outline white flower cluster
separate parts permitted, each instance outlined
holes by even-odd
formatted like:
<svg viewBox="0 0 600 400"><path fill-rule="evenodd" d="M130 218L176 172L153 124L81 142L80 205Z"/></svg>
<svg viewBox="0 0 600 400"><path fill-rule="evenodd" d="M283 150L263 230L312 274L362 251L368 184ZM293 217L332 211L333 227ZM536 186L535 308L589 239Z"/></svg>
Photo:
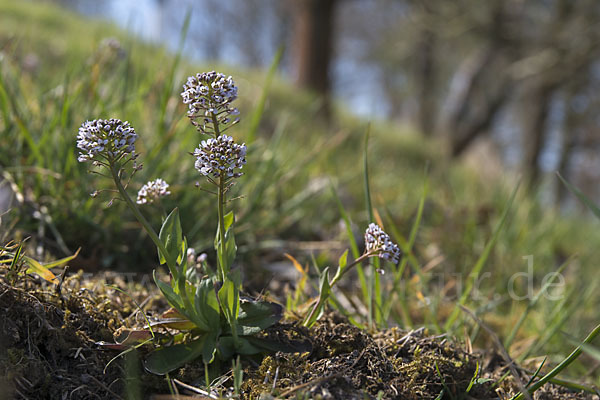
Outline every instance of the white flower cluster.
<svg viewBox="0 0 600 400"><path fill-rule="evenodd" d="M80 151L78 158L78 162L83 162L96 159L96 156L101 156L106 159L111 160L118 160L131 153L132 159L136 157L134 144L138 136L135 131L127 121L124 122L118 119L98 119L84 122L80 128L77 137L77 146Z"/></svg>
<svg viewBox="0 0 600 400"><path fill-rule="evenodd" d="M200 146L196 148L193 154L196 157L195 168L202 174L209 177L218 178L222 176L226 178L236 178L244 174L240 172L235 172L235 169L241 169L246 163L246 144L239 145L234 142L232 136L222 135L201 142Z"/></svg>
<svg viewBox="0 0 600 400"><path fill-rule="evenodd" d="M400 259L401 251L397 245L391 241L391 239L377 224L370 223L365 233L366 253L379 252L377 256L398 265Z"/></svg>
<svg viewBox="0 0 600 400"><path fill-rule="evenodd" d="M232 124L238 122L238 118L232 121L231 116L239 115L237 108L232 107L231 104L237 97L237 89L231 76L227 77L223 74L212 71L213 72L199 73L194 76L189 77L187 81L183 86L184 90L181 94L183 99L183 103L188 105L188 116L195 127L203 133L213 135L217 134L213 129L212 123L215 116L218 124L223 125Z"/></svg>
<svg viewBox="0 0 600 400"><path fill-rule="evenodd" d="M170 195L171 191L168 191L169 185L165 181L160 178L158 178L153 181L150 181L143 185L141 189L138 191L136 203L141 204L149 204L153 202L161 197L165 196Z"/></svg>

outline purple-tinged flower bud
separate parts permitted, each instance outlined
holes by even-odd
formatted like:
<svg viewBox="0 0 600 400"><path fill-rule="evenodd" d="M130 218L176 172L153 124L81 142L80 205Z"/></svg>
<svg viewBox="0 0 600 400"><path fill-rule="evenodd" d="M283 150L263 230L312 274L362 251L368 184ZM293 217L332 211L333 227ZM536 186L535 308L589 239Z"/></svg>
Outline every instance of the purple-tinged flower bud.
<svg viewBox="0 0 600 400"><path fill-rule="evenodd" d="M137 199L137 204L148 204L152 203L160 198L171 194L168 190L169 186L163 179L157 178L156 180L147 182L142 187L138 192Z"/></svg>
<svg viewBox="0 0 600 400"><path fill-rule="evenodd" d="M395 264L398 264L400 260L401 252L399 248L391 239L377 224L370 223L365 233L365 238L366 252L370 253Z"/></svg>

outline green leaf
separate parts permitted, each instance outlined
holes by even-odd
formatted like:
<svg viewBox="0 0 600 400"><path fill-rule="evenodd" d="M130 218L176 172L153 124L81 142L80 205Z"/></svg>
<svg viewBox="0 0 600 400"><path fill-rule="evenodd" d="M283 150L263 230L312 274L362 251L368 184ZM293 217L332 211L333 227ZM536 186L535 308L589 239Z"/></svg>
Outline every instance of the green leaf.
<svg viewBox="0 0 600 400"><path fill-rule="evenodd" d="M180 249L182 249L183 240L178 208L175 208L164 221L159 234L159 238L163 244L167 252L167 255L163 255L159 249L159 258L161 266L166 262L175 278L178 272L171 270L175 265L180 253Z"/></svg>
<svg viewBox="0 0 600 400"><path fill-rule="evenodd" d="M240 305L241 309L238 318L238 333L244 336L256 334L280 321L283 316L283 306L276 303L261 301L242 300Z"/></svg>
<svg viewBox="0 0 600 400"><path fill-rule="evenodd" d="M288 340L284 342L265 338L260 338L252 336L241 337L237 338L239 343L236 349L233 337L229 336L224 336L219 338L218 349L220 357L224 359L231 359L235 354L246 355L253 355L263 353L277 352L279 351L287 353L303 353L312 351L312 344L307 340Z"/></svg>
<svg viewBox="0 0 600 400"><path fill-rule="evenodd" d="M264 351L264 350L260 348L253 345L249 340L252 337L239 337L237 347L232 336L223 336L219 338L218 345L218 349L220 358L225 359L231 359L235 354L246 355L253 355L258 354Z"/></svg>
<svg viewBox="0 0 600 400"><path fill-rule="evenodd" d="M68 262L72 260L77 257L81 249L80 247L73 255L57 260L44 264L42 265L46 268L53 268L59 266ZM30 257L24 257L27 259Z"/></svg>
<svg viewBox="0 0 600 400"><path fill-rule="evenodd" d="M321 272L320 283L320 293L319 298L317 302L306 319L303 325L307 327L311 327L323 314L325 305L330 294L330 289L329 281L328 277L329 267L327 267Z"/></svg>
<svg viewBox="0 0 600 400"><path fill-rule="evenodd" d="M343 273L347 265L347 261L348 251L347 249L340 257L338 261L338 268L334 277L331 282L336 282Z"/></svg>
<svg viewBox="0 0 600 400"><path fill-rule="evenodd" d="M183 303L181 297L173 291L172 287L166 283L160 280L156 275L156 271L153 272L153 277L156 284L162 293L165 297L170 306L174 308L178 311L183 315L187 316L183 309Z"/></svg>
<svg viewBox="0 0 600 400"><path fill-rule="evenodd" d="M231 211L225 215L224 218L224 223L225 227L224 228L226 233L230 228L231 228L234 222L234 213L235 212Z"/></svg>
<svg viewBox="0 0 600 400"><path fill-rule="evenodd" d="M239 269L233 269L228 275L228 277L219 290L218 295L221 307L230 323L238 318L239 310L239 289L241 281L241 275Z"/></svg>
<svg viewBox="0 0 600 400"><path fill-rule="evenodd" d="M144 362L144 367L149 372L158 375L164 375L201 356L204 362L209 363L214 359L214 354L216 347L216 336L212 333L208 333L203 336L193 341L160 348L149 355Z"/></svg>
<svg viewBox="0 0 600 400"><path fill-rule="evenodd" d="M560 180L566 185L568 189L580 199L594 214L598 218L600 218L600 208L591 200L586 196L577 188L568 182L559 174L557 174Z"/></svg>
<svg viewBox="0 0 600 400"><path fill-rule="evenodd" d="M228 268L232 266L236 256L237 250L237 246L235 240L233 229L227 229L225 236L225 257Z"/></svg>
<svg viewBox="0 0 600 400"><path fill-rule="evenodd" d="M220 242L220 225L218 228L214 243L215 249L217 252L217 260L224 274L228 274L235 259L237 249L233 229L234 217L233 210L224 216L225 242L223 246Z"/></svg>
<svg viewBox="0 0 600 400"><path fill-rule="evenodd" d="M181 247L179 251L177 260L177 264L181 266L180 270L182 274L186 274L187 259L187 255L188 245L187 240L185 236L182 237Z"/></svg>
<svg viewBox="0 0 600 400"><path fill-rule="evenodd" d="M245 338L254 346L261 349L266 352L276 352L280 351L286 353L303 353L312 351L312 346L309 340L287 340L286 342L278 341L266 338L252 337L253 336Z"/></svg>
<svg viewBox="0 0 600 400"><path fill-rule="evenodd" d="M203 278L197 286L194 300L195 310L198 317L203 323L206 326L200 328L205 331L214 330L220 330L220 313L219 304L213 282L210 278Z"/></svg>

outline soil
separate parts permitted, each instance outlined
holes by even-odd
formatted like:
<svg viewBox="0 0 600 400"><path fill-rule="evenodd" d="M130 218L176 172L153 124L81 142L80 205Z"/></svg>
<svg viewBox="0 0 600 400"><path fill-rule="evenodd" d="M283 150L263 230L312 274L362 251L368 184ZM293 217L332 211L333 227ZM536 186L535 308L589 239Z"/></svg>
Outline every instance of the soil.
<svg viewBox="0 0 600 400"><path fill-rule="evenodd" d="M140 304L146 313L158 315L168 307L152 286L127 283L109 274L91 280L83 278L81 274L74 274L59 286L45 285L29 276L10 286L0 275L0 399L93 399L178 398L168 393L179 392L182 398L216 398L233 395L232 380L226 373L231 365L222 365L224 374L208 393L204 391L205 374L201 363L193 362L169 375L170 380L144 372L141 362L151 345L112 360L119 352L97 344L102 341L113 343L124 328L140 328L145 322L138 311ZM280 398L325 399L508 399L519 390L511 374L498 385L493 384L507 372L506 363L494 351L471 352L447 337L429 335L425 329L406 331L396 328L373 333L362 331L337 314L328 314L310 329L301 328L289 321L273 327L266 335L281 337L293 334L293 339L304 338L312 343L312 351L303 353L274 353L258 358L243 360L244 380L238 397L242 399L271 399ZM596 394L571 392L561 386L548 384L534 394L533 399L599 399ZM105 281L125 289L126 293L104 286ZM527 383L528 377L524 372L520 378Z"/></svg>

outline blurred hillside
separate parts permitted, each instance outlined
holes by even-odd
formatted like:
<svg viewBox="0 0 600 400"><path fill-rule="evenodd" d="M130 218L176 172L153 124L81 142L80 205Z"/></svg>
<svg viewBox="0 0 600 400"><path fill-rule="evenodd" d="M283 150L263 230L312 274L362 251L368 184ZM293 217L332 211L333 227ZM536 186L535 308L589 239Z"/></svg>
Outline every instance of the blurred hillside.
<svg viewBox="0 0 600 400"><path fill-rule="evenodd" d="M142 2L127 0L97 2L90 0L61 0L64 4L89 15L105 17L148 39L176 49L180 30L187 12L191 11L191 25L184 51L196 60L212 60L255 68L267 68L280 45L287 47L279 69L290 79L322 95L325 102L331 92L352 110L370 118L383 117L406 124L425 135L442 138L446 152L455 158L471 151L478 142L506 166L523 174L529 187L543 189L543 199L548 204L572 206L563 185L558 185L553 172L559 171L593 197L600 200L597 183L600 176L598 116L598 61L600 53L600 6L597 1L543 0L442 1L383 0L371 1L343 0L306 0L290 1L268 0L153 0Z"/></svg>

